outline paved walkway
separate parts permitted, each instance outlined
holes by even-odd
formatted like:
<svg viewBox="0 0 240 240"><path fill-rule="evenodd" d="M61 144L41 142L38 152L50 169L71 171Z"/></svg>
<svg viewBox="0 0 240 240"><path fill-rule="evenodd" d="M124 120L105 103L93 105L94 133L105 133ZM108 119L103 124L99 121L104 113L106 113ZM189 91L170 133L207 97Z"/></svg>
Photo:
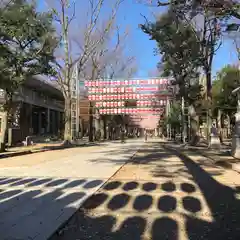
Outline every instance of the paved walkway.
<svg viewBox="0 0 240 240"><path fill-rule="evenodd" d="M183 144L177 144L169 142L165 144L184 152L194 152L202 156L207 158L215 164L226 168L230 168L240 173L240 159L237 159L232 156L231 155L231 149L230 147L226 145L222 145L220 149L215 149L217 150L207 148L207 146L191 146L183 147Z"/></svg>
<svg viewBox="0 0 240 240"><path fill-rule="evenodd" d="M15 160L15 166L7 165L0 167L0 239L3 240L23 239L21 240L33 239L45 240L76 211L86 198L87 198L103 185L107 179L113 175L143 144L143 140L131 140L124 144L116 143L101 144L101 147L93 147L91 150L79 152L75 149L67 149L67 155L64 149L62 153L55 154L56 151L41 153L45 157L43 161L33 159L38 156L34 154L31 155L32 161L36 164L26 164L22 167L20 161ZM23 155L21 158L16 159L23 159Z"/></svg>
<svg viewBox="0 0 240 240"><path fill-rule="evenodd" d="M50 240L69 240L73 239L90 240L156 240L231 240L240 240L240 175L231 170L226 170L214 165L204 157L191 153L180 154L173 150L166 149L158 143L149 143L137 153L133 161L127 164L94 195L83 206Z"/></svg>

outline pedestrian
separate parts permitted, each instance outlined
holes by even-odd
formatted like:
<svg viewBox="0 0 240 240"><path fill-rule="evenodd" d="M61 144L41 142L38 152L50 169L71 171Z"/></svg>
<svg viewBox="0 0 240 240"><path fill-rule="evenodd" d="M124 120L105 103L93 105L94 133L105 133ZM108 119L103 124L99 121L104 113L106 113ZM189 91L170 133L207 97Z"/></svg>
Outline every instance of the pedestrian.
<svg viewBox="0 0 240 240"><path fill-rule="evenodd" d="M147 142L147 131L148 130L144 129L144 141Z"/></svg>

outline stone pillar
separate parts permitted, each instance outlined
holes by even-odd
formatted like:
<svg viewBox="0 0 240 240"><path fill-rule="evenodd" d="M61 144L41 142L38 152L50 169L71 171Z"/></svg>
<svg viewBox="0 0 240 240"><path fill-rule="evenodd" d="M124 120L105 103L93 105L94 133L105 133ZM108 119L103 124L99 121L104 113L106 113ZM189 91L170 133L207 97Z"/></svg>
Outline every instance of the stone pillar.
<svg viewBox="0 0 240 240"><path fill-rule="evenodd" d="M232 138L232 150L231 152L233 157L240 159L240 111L238 111L235 115L236 120L235 123L235 129L234 134Z"/></svg>
<svg viewBox="0 0 240 240"><path fill-rule="evenodd" d="M215 122L212 126L211 131L210 137L210 141L209 148L220 149L221 145L218 132L217 129Z"/></svg>

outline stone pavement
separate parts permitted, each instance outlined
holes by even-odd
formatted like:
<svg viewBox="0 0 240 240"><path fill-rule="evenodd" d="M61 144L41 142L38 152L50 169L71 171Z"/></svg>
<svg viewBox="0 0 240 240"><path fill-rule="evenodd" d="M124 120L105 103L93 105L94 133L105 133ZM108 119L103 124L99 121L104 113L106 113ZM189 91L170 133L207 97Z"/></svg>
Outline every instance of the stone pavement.
<svg viewBox="0 0 240 240"><path fill-rule="evenodd" d="M1 166L0 171L0 240L27 239L42 240L46 239L70 217L83 202L105 183L107 179L113 175L123 164L131 158L134 154L143 144L143 140L131 140L124 144L118 143L104 143L99 147L94 147L89 151L77 152L68 148L68 155L63 151L63 156L59 155L49 155L49 160L45 159L43 162L37 161L31 165L20 166L20 164L13 166ZM33 162L36 155L32 153L31 157ZM49 152L45 152L45 158Z"/></svg>
<svg viewBox="0 0 240 240"><path fill-rule="evenodd" d="M69 221L52 236L49 240L70 240L74 239L89 240L164 240L231 240L240 240L240 175L231 170L225 170L216 166L197 154L188 155L179 153L173 149L167 149L163 143L147 143L135 156L132 162L125 165L94 195L86 201L83 207L79 209Z"/></svg>
<svg viewBox="0 0 240 240"><path fill-rule="evenodd" d="M224 168L228 168L232 169L237 172L240 173L240 159L237 159L231 156L231 150L230 146L222 145L220 150L212 149L210 149L205 146L188 146L184 148L182 144L178 144L167 142L169 143L164 143L168 146L180 150L178 151L186 152L190 152L192 151L206 158L214 164L220 166Z"/></svg>

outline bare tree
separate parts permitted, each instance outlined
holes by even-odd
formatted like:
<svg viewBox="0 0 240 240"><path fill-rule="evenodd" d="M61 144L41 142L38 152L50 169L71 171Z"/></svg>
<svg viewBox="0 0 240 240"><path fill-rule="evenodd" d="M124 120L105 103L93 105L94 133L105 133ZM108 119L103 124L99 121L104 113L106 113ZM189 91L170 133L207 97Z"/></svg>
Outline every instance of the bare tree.
<svg viewBox="0 0 240 240"><path fill-rule="evenodd" d="M186 27L191 27L192 31L196 37L197 42L200 44L200 48L199 55L196 60L197 60L199 64L199 71L203 71L205 75L206 79L205 83L206 87L205 97L207 105L206 106L207 111L208 131L208 138L210 135L210 130L212 114L211 109L211 100L212 78L211 80L212 65L215 53L217 52L221 45L222 41L221 28L221 24L224 19L224 17L217 16L215 11L213 11L209 4L205 4L207 1L185 0L181 1L171 0L167 1L155 1L157 6L168 6L171 10L174 18L176 22L176 24L180 26L181 25L177 23L182 23L186 25Z"/></svg>
<svg viewBox="0 0 240 240"><path fill-rule="evenodd" d="M118 77L123 77L123 73L126 73L126 68L129 69L134 58L133 57L125 57L124 53L124 48L125 50L128 35L128 31L124 31L121 35L119 27L115 23L111 17L105 24L109 26L110 24L112 27L111 29L105 37L105 40L100 43L91 56L89 61L82 73L84 74L83 78L89 81L93 81L99 79L110 79ZM93 141L94 136L93 132L94 114L99 115L98 119L95 119L95 125L96 133L102 133L106 131L101 127L106 126L106 124L100 124L101 120L106 120L105 116L100 117L97 107L96 109L91 101L89 111L89 141ZM129 77L129 75L125 74L124 78L125 77ZM126 58L123 60L124 57Z"/></svg>
<svg viewBox="0 0 240 240"><path fill-rule="evenodd" d="M109 19L100 30L101 22L101 14L104 8L104 4L107 0L87 0L88 6L86 24L82 31L76 30L78 34L74 36L71 32L74 21L77 22L76 9L76 2L72 2L71 5L69 0L54 0L55 6L51 6L56 21L59 27L59 33L61 40L58 59L56 63L57 67L57 81L63 94L65 102L65 108L64 115L65 121L64 140L68 142L72 139L71 122L71 110L73 101L72 90L72 77L77 63L79 75L84 71L86 65L92 58L96 51L103 43L111 30L113 24L119 7L123 0L115 0Z"/></svg>

